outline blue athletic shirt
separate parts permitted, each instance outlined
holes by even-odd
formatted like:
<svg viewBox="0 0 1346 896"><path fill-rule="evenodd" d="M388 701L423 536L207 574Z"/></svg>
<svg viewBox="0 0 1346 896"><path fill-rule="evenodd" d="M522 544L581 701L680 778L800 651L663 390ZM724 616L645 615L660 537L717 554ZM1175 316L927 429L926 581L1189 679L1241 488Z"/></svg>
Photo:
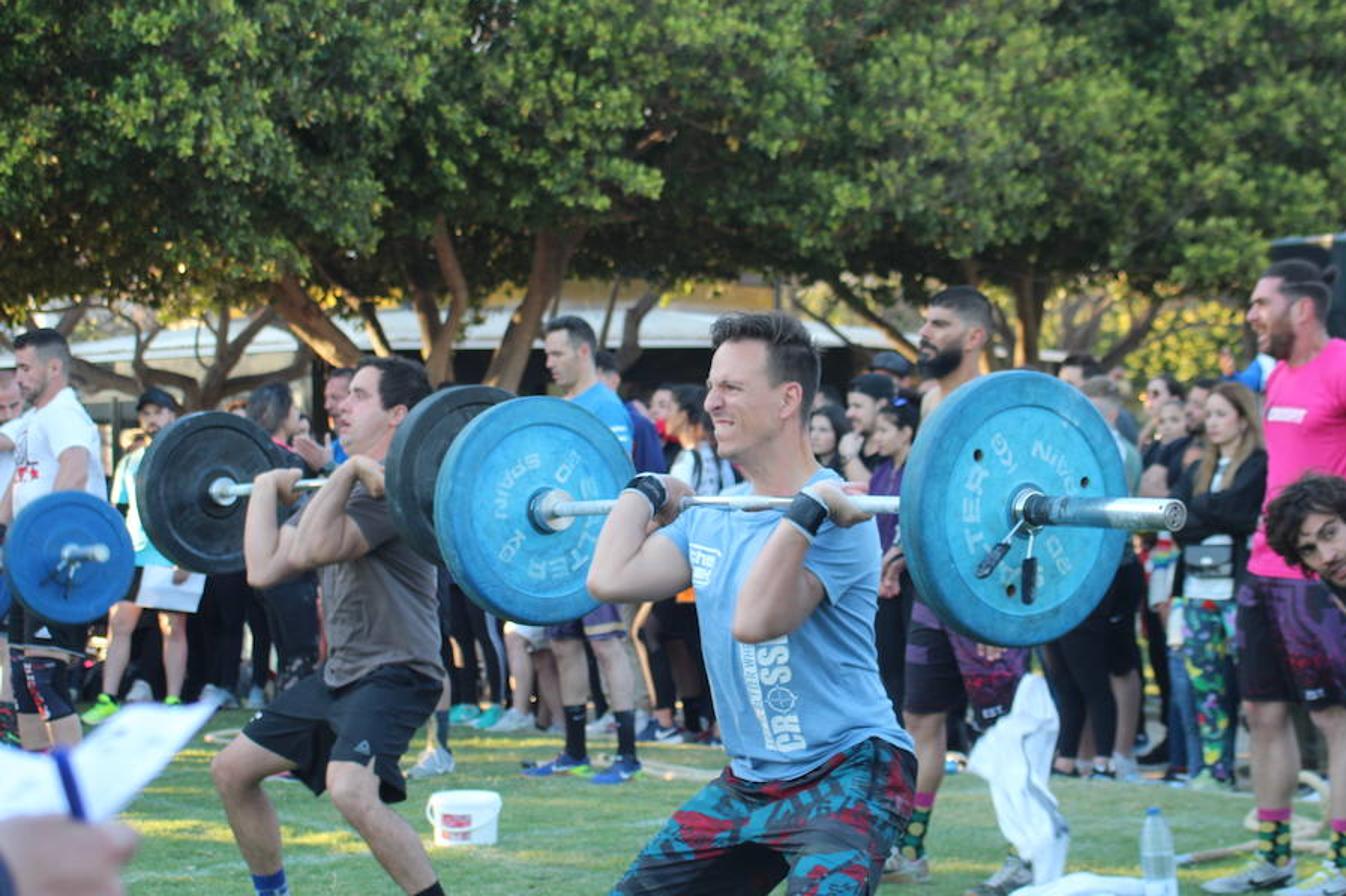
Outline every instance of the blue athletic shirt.
<svg viewBox="0 0 1346 896"><path fill-rule="evenodd" d="M876 524L872 520L847 529L826 521L806 555L804 565L823 585L826 597L795 632L757 645L735 642L731 633L736 598L745 576L784 514L777 511L750 512L703 506L685 509L671 525L660 530L690 561L704 655L723 740L734 774L749 781L786 781L813 771L834 755L875 736L914 753L912 737L899 725L878 673L874 628L881 554ZM833 470L821 469L809 482L842 481ZM727 489L723 494L751 494L750 482Z"/></svg>
<svg viewBox="0 0 1346 896"><path fill-rule="evenodd" d="M611 429L629 455L632 453L633 443L631 429L631 421L625 406L613 390L601 382L597 382L588 389L573 398L574 403L587 410L596 416Z"/></svg>

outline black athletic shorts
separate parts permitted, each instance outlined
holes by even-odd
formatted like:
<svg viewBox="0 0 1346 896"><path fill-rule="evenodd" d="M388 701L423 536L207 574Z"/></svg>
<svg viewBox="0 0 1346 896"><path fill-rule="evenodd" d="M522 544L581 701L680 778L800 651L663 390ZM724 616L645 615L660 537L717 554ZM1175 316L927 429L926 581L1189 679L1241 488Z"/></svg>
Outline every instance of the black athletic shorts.
<svg viewBox="0 0 1346 896"><path fill-rule="evenodd" d="M61 624L50 622L26 609L16 598L11 604L9 614L10 646L60 651L75 657L85 656L89 624Z"/></svg>
<svg viewBox="0 0 1346 896"><path fill-rule="evenodd" d="M257 713L242 731L251 741L297 764L294 773L316 796L325 790L328 761L348 761L366 765L373 757L380 782L380 797L386 804L406 800L405 780L398 765L414 734L434 710L442 691L442 682L402 665L385 666L348 685L332 689L323 680L321 667L280 694L269 706Z"/></svg>
<svg viewBox="0 0 1346 896"><path fill-rule="evenodd" d="M1105 662L1110 676L1119 677L1139 669L1141 661L1136 634L1137 611L1145 588L1143 568L1137 560L1129 558L1120 565L1117 573L1097 611L1097 616L1092 615L1086 624L1097 622L1106 652Z"/></svg>

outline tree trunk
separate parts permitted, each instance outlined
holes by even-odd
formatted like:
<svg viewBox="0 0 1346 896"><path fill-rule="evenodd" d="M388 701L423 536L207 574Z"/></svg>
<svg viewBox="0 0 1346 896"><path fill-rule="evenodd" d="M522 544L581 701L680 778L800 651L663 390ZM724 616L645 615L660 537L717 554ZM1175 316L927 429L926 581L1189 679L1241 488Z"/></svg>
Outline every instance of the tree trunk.
<svg viewBox="0 0 1346 896"><path fill-rule="evenodd" d="M373 302L366 300L361 300L358 306L359 312L362 320L374 354L379 357L392 357L394 351L377 315L377 308Z"/></svg>
<svg viewBox="0 0 1346 896"><path fill-rule="evenodd" d="M362 354L354 342L328 318L327 314L307 293L295 275L286 273L272 288L273 306L295 336L307 345L320 358L334 367L349 367L358 362Z"/></svg>
<svg viewBox="0 0 1346 896"><path fill-rule="evenodd" d="M1046 281L1037 275L1034 268L1030 267L1015 283L1013 291L1016 314L1016 344L1012 357L1016 367L1036 367L1039 360L1042 310L1047 290Z"/></svg>
<svg viewBox="0 0 1346 896"><path fill-rule="evenodd" d="M545 230L534 235L531 270L525 294L512 315L500 346L494 354L483 383L517 392L525 371L532 345L538 334L543 313L553 301L558 299L569 261L583 234L581 228L561 231Z"/></svg>
<svg viewBox="0 0 1346 896"><path fill-rule="evenodd" d="M663 288L650 288L628 308L624 317L622 341L616 356L616 364L619 372L624 372L636 362L643 352L639 340L639 328L645 316L654 308L663 292Z"/></svg>
<svg viewBox="0 0 1346 896"><path fill-rule="evenodd" d="M1105 371L1120 363L1148 337L1159 314L1165 303L1164 299L1152 291L1147 291L1145 295L1147 306L1143 314L1136 317L1125 335L1099 360Z"/></svg>
<svg viewBox="0 0 1346 896"><path fill-rule="evenodd" d="M918 353L918 347L905 337L899 327L886 320L870 308L861 296L856 294L838 279L829 279L827 282L833 293L840 301L871 324L881 330L893 343L896 350L910 361L915 361Z"/></svg>
<svg viewBox="0 0 1346 896"><path fill-rule="evenodd" d="M612 282L603 320L597 339L597 345L600 350L607 347L608 339L622 280L621 276L615 276Z"/></svg>
<svg viewBox="0 0 1346 896"><path fill-rule="evenodd" d="M438 306L430 292L422 288L413 288L413 306L420 320L422 335L422 352L430 383L437 385L456 381L454 362L456 342L466 319L470 297L469 287L448 226L446 215L442 213L436 215L432 229L431 244L441 276L449 292L450 304L447 320L441 320Z"/></svg>

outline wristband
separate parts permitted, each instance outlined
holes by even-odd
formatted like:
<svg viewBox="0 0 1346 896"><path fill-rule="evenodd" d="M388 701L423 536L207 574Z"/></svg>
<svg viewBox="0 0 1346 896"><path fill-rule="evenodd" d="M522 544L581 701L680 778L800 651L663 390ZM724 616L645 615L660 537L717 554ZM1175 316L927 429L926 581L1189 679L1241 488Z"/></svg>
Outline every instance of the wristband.
<svg viewBox="0 0 1346 896"><path fill-rule="evenodd" d="M630 480L623 489L623 493L629 491L637 493L647 500L651 506L652 514L658 514L667 502L668 497L666 488L658 474L650 473L640 473Z"/></svg>
<svg viewBox="0 0 1346 896"><path fill-rule="evenodd" d="M828 507L823 501L807 491L800 491L794 498L783 519L796 527L811 544L829 515Z"/></svg>

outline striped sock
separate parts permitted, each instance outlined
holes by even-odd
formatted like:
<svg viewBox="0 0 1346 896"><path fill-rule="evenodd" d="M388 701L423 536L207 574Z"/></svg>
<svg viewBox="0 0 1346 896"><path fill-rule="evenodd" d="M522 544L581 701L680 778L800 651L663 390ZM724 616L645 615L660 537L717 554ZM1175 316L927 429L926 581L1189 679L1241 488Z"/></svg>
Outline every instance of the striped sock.
<svg viewBox="0 0 1346 896"><path fill-rule="evenodd" d="M1271 809L1257 808L1258 824L1258 854L1264 861L1276 867L1286 866L1291 858L1290 808Z"/></svg>

